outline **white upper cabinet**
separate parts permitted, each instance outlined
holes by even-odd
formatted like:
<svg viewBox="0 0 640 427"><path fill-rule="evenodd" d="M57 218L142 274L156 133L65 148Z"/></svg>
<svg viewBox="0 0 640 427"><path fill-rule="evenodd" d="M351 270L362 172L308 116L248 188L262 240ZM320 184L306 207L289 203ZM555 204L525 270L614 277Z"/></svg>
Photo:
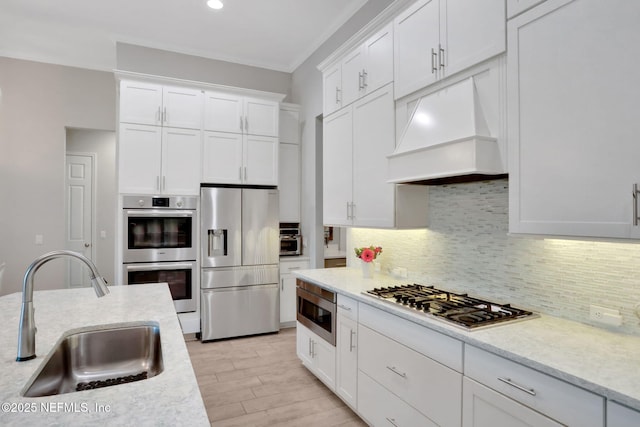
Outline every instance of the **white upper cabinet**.
<svg viewBox="0 0 640 427"><path fill-rule="evenodd" d="M205 130L214 131L240 133L265 136L278 136L279 102L256 98L239 96L222 92L208 91L205 94L205 111L204 126Z"/></svg>
<svg viewBox="0 0 640 427"><path fill-rule="evenodd" d="M169 86L150 83L122 80L120 86L120 122L193 129L202 129L202 90Z"/></svg>
<svg viewBox="0 0 640 427"><path fill-rule="evenodd" d="M505 4L504 0L487 0L480 2L473 0L419 0L394 19L394 77L396 98L402 97L437 81L505 51L506 47L506 39Z"/></svg>
<svg viewBox="0 0 640 427"><path fill-rule="evenodd" d="M335 111L380 88L393 80L393 25L390 23L350 51L335 64L323 71L324 97L324 114L328 115Z"/></svg>
<svg viewBox="0 0 640 427"><path fill-rule="evenodd" d="M280 208L280 222L300 222L301 215L300 210L301 197L300 136L299 113L299 106L292 104L281 104L280 109L279 132L280 136L279 153L279 163L278 167L279 177L278 181Z"/></svg>
<svg viewBox="0 0 640 427"><path fill-rule="evenodd" d="M325 225L374 227L392 228L397 227L417 227L426 225L426 186L399 186L387 183L385 171L387 166L387 155L394 151L395 129L393 91L393 84L389 84L328 117L324 121L323 145L323 220ZM398 209L399 205L409 200L419 200L410 211ZM407 214L401 218L396 214L401 210Z"/></svg>
<svg viewBox="0 0 640 427"><path fill-rule="evenodd" d="M119 185L120 193L139 194L198 194L200 181L200 161L201 131L188 129L173 128L121 123L119 131Z"/></svg>
<svg viewBox="0 0 640 427"><path fill-rule="evenodd" d="M637 141L640 125L637 115L640 90L636 76L640 60L640 33L637 29L640 3L621 0L605 2L597 0L550 0L508 21L508 83L509 197L509 228L512 233L620 238L640 238L640 227L634 225L634 217L638 216L637 202L632 191L634 184L640 184L640 145Z"/></svg>

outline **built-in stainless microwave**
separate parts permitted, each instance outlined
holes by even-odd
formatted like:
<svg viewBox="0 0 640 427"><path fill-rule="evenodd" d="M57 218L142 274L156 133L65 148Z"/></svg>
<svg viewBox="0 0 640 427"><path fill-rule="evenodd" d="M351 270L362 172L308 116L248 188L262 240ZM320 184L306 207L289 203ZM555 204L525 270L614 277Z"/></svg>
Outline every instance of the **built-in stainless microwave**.
<svg viewBox="0 0 640 427"><path fill-rule="evenodd" d="M308 282L297 278L296 283L297 311L297 321L305 326L332 345L336 346L336 294L330 291Z"/></svg>
<svg viewBox="0 0 640 427"><path fill-rule="evenodd" d="M300 234L300 230L297 226L297 224L288 226L281 224L280 233L280 256L295 256L302 255L302 235Z"/></svg>

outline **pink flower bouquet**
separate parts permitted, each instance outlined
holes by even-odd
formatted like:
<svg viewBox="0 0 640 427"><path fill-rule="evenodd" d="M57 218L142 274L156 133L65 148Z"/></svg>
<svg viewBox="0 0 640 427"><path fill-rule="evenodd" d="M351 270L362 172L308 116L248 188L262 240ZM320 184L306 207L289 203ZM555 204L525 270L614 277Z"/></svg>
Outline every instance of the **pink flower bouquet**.
<svg viewBox="0 0 640 427"><path fill-rule="evenodd" d="M382 251L382 247L378 246L374 247L373 245L369 247L355 248L355 255L363 261L368 263L373 261Z"/></svg>

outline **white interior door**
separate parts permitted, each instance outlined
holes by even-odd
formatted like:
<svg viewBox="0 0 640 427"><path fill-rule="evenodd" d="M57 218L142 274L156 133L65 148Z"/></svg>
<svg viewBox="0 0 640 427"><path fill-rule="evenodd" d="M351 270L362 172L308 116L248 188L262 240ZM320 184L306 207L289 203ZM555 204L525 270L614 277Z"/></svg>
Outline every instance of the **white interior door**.
<svg viewBox="0 0 640 427"><path fill-rule="evenodd" d="M94 169L95 159L93 154L66 154L66 218L67 222L66 231L66 249L80 253L93 260L93 203ZM67 270L69 287L90 287L89 273L86 266L74 260L69 260Z"/></svg>

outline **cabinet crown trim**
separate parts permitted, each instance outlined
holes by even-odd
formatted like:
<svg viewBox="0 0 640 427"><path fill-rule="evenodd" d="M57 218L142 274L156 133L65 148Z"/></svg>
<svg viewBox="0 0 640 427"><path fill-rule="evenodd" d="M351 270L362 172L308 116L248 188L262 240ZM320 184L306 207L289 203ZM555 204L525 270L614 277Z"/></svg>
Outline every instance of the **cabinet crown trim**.
<svg viewBox="0 0 640 427"><path fill-rule="evenodd" d="M263 91L253 89L243 88L204 82L180 79L176 78L146 74L122 70L114 70L114 75L117 82L124 80L131 80L147 82L151 83L176 85L178 86L204 90L213 90L236 94L238 95L265 99L277 102L282 102L287 95L279 93Z"/></svg>
<svg viewBox="0 0 640 427"><path fill-rule="evenodd" d="M364 41L367 37L372 35L390 22L399 12L403 10L411 3L416 0L395 0L386 8L345 42L323 61L316 68L323 72L341 59L344 55Z"/></svg>

